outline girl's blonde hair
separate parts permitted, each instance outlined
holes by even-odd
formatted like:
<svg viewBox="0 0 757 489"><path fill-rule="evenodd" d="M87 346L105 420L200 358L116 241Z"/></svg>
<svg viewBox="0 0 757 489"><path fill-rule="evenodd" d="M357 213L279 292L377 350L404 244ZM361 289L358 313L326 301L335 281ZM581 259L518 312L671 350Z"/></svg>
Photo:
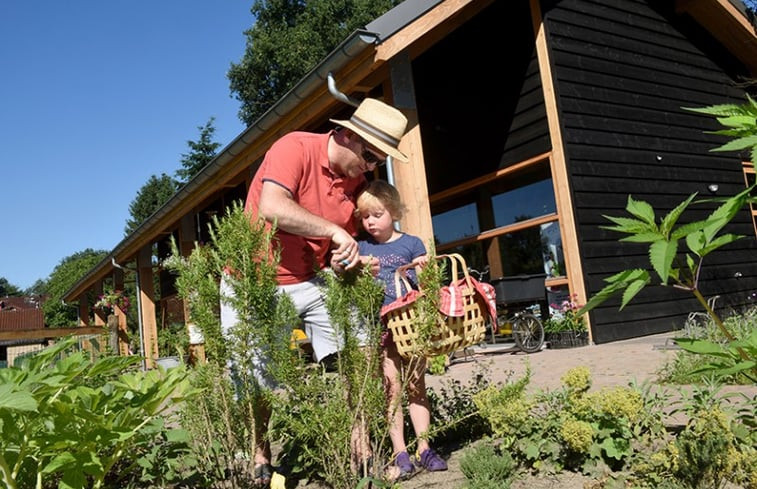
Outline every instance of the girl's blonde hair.
<svg viewBox="0 0 757 489"><path fill-rule="evenodd" d="M372 180L359 195L357 199L357 206L354 214L359 217L362 212L367 211L369 212L380 205L386 208L389 212L394 220L398 220L402 218L405 208L402 203L399 193L396 188L387 182L382 180Z"/></svg>

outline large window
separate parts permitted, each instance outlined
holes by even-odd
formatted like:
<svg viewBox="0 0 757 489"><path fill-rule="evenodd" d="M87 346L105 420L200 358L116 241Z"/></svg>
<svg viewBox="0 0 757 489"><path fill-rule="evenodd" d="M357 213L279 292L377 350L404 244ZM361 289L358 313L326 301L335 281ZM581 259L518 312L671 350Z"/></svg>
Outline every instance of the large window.
<svg viewBox="0 0 757 489"><path fill-rule="evenodd" d="M491 200L494 212L494 227L500 227L555 212L556 208L551 177L543 180L493 196Z"/></svg>
<svg viewBox="0 0 757 489"><path fill-rule="evenodd" d="M470 266L478 270L489 267L492 278L525 274L542 274L549 278L565 276L563 252L552 182L549 172L547 154L517 169L499 171L460 185L441 193L431 196L432 221L437 252L454 252L462 254Z"/></svg>

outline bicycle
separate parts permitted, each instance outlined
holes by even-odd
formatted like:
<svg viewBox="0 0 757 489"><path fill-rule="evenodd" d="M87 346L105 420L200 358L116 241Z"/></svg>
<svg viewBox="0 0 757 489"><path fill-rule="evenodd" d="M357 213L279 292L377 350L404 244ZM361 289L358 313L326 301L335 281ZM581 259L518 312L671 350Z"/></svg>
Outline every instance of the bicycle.
<svg viewBox="0 0 757 489"><path fill-rule="evenodd" d="M511 338L519 349L526 353L535 353L543 348L545 334L543 324L539 318L533 312L534 308L539 307L538 302L539 297L520 298L524 300L512 303L508 302L498 289L497 284L507 280L505 277L488 282L495 287L497 318L496 322L489 321L488 329L492 344L496 344L498 335ZM482 272L469 267L467 271L480 281L485 282L484 277L489 271L488 264Z"/></svg>

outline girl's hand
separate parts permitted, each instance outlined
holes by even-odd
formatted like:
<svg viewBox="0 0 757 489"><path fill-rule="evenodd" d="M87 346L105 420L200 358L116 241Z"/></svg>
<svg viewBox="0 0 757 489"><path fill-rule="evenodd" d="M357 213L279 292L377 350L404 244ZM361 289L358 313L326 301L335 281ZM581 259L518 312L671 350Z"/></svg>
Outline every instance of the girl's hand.
<svg viewBox="0 0 757 489"><path fill-rule="evenodd" d="M370 267L371 273L375 278L378 274L380 269L380 264L378 258L371 256L360 256L359 260L362 267Z"/></svg>
<svg viewBox="0 0 757 489"><path fill-rule="evenodd" d="M428 255L422 255L420 256L415 258L412 262L413 265L417 268L421 268L425 267L428 263Z"/></svg>

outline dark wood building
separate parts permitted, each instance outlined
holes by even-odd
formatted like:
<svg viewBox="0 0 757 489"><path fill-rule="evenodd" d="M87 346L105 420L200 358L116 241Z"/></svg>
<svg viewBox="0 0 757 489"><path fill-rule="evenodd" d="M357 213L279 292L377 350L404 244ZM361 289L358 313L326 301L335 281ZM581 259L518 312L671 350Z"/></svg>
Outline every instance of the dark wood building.
<svg viewBox="0 0 757 489"><path fill-rule="evenodd" d="M220 152L203 171L66 294L66 300L79 301L83 324L90 320L88 298L107 280L124 280L116 264L135 263L139 276L145 351L154 351L155 302L172 294L165 279L158 294L152 287L153 244L164 253L167 237L175 235L186 253L203 234L209 217L243 195L265 151L276 138L291 130L325 130L330 118L340 118L352 109L332 96L327 87L327 73L332 73L340 91L357 100L370 95L394 104L408 116L410 126L400 148L412 157L409 164L396 163L377 176L395 182L409 210L401 223L402 229L436 242L437 251L458 250L474 268L490 267L491 277L539 276L555 297L574 293L582 303L603 286L603 279L623 269L648 266L645 246L618 243L619 236L598 227L608 223L602 215L623 215L628 195L649 202L662 215L694 192L706 194L717 185L717 195L735 195L755 173L737 154L708 152L725 141L706 132L718 128L716 120L681 108L746 101L747 83L757 72L757 36L742 4L725 0L407 0L347 39L269 111ZM692 297L669 288L649 287L621 312L614 300L590 313L592 341L599 343L680 328L689 312L700 309ZM706 296L720 295L719 307L738 309L748 304L757 286L757 249L754 211L745 208L728 231L749 236L708 257L700 286ZM703 219L714 207L694 206L684 219Z"/></svg>

